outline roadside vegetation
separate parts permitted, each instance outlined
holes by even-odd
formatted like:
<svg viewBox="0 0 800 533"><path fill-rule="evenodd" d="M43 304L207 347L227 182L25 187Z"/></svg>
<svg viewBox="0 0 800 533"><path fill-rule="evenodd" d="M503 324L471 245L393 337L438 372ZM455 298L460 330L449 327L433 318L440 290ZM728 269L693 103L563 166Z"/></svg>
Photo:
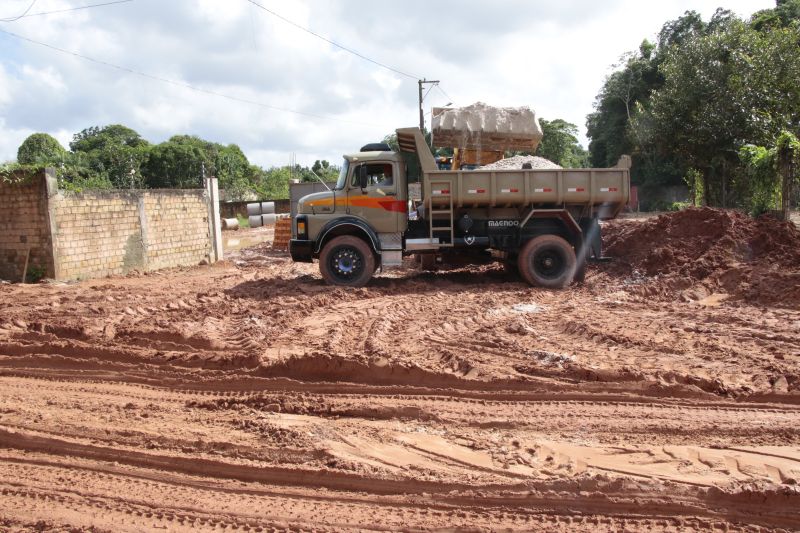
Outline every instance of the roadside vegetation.
<svg viewBox="0 0 800 533"><path fill-rule="evenodd" d="M605 81L596 99L594 112L587 117L590 165L600 167L610 166L624 153L633 154L632 180L644 191L686 183L696 204L741 208L754 214L779 208L789 198L800 158L797 137L800 127L800 0L777 0L776 7L755 13L745 21L726 9L718 9L708 22L693 10L664 24L655 42L643 41L638 50L624 54L616 70ZM644 206L663 210L666 206Z"/></svg>
<svg viewBox="0 0 800 533"><path fill-rule="evenodd" d="M68 151L53 137L45 133L33 133L19 146L16 163L9 163L0 168L0 176L10 179L21 171L51 166L56 169L60 187L66 190L168 188L194 188L202 186L202 176L217 176L228 200L238 200L250 198L287 198L290 178L315 182L314 172L326 180L335 180L339 169L324 160L318 161L310 168L301 165L264 168L250 163L240 148L234 144L224 145L188 135L177 135L160 144L151 144L132 129L119 124L102 127L90 127L74 135Z"/></svg>

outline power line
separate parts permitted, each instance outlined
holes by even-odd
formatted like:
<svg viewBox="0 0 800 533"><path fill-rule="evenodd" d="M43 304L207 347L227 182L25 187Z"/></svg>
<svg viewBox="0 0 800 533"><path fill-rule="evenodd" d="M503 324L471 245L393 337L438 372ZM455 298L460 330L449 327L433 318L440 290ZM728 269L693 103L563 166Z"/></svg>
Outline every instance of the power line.
<svg viewBox="0 0 800 533"><path fill-rule="evenodd" d="M337 43L305 27L290 20L258 3L254 0L246 0L251 4L263 10L285 22L328 43L371 63L406 77L417 80L423 78L399 70L390 66L372 59L362 54L357 51Z"/></svg>
<svg viewBox="0 0 800 533"><path fill-rule="evenodd" d="M31 4L28 7L22 14L16 17L12 17L3 19L0 19L0 22L13 22L22 18L25 17L35 4L37 0L32 0Z"/></svg>
<svg viewBox="0 0 800 533"><path fill-rule="evenodd" d="M436 84L436 88L454 105L455 105L455 103L453 99L441 88L440 84Z"/></svg>
<svg viewBox="0 0 800 533"><path fill-rule="evenodd" d="M196 92L216 96L243 103L254 105L268 109L321 119L351 124L377 127L381 126L374 124L344 120L338 118L285 108L218 92L206 89L182 82L150 74L127 67L121 66L80 54L76 52L64 49L1 29L0 33L65 54L73 56L84 60L145 78L180 87L186 88Z"/></svg>
<svg viewBox="0 0 800 533"><path fill-rule="evenodd" d="M118 0L109 2L88 5L45 12L41 12L28 14L18 17L18 19L23 18L55 14L74 11L87 9L96 7L100 7L124 3L131 2L135 0ZM10 22L7 20L3 20L3 22Z"/></svg>

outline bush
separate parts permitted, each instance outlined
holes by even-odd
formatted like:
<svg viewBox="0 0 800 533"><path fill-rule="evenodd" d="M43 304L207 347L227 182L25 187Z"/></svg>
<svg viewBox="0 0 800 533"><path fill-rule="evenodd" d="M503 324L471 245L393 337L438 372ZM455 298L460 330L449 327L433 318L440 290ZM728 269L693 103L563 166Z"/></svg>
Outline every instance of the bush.
<svg viewBox="0 0 800 533"><path fill-rule="evenodd" d="M691 206L691 203L687 201L686 202L682 202L678 201L680 202L672 202L667 210L672 211L679 211L687 208Z"/></svg>
<svg viewBox="0 0 800 533"><path fill-rule="evenodd" d="M45 268L39 265L30 265L27 270L26 274L25 281L29 283L36 283L45 277L46 272Z"/></svg>

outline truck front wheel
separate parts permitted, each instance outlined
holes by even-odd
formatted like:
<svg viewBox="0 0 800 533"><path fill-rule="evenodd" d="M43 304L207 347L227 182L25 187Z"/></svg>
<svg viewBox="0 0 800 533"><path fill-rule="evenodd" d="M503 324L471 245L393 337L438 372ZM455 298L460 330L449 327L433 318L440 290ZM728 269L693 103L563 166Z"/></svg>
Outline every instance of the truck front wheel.
<svg viewBox="0 0 800 533"><path fill-rule="evenodd" d="M532 239L525 244L519 254L518 263L520 274L531 285L549 288L564 288L571 283L576 272L576 256L573 248L566 240L555 235L543 235Z"/></svg>
<svg viewBox="0 0 800 533"><path fill-rule="evenodd" d="M369 245L361 239L353 236L346 235L333 238L323 247L319 260L321 273L326 282L336 285L358 287L364 286L370 279L376 269L376 259Z"/></svg>

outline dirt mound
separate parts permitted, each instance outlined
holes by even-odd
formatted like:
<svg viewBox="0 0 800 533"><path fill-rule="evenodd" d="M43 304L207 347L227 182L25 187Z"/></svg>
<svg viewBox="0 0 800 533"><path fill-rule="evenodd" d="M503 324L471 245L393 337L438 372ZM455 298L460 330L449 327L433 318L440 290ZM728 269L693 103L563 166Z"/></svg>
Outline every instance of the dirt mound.
<svg viewBox="0 0 800 533"><path fill-rule="evenodd" d="M668 214L642 222L618 221L610 223L605 232L605 246L608 254L626 263L638 273L655 278L656 285L668 292L680 291L685 299L701 299L715 292L726 293L732 297L764 304L792 307L800 307L800 232L793 224L766 217L755 219L739 212L708 208L692 208Z"/></svg>

